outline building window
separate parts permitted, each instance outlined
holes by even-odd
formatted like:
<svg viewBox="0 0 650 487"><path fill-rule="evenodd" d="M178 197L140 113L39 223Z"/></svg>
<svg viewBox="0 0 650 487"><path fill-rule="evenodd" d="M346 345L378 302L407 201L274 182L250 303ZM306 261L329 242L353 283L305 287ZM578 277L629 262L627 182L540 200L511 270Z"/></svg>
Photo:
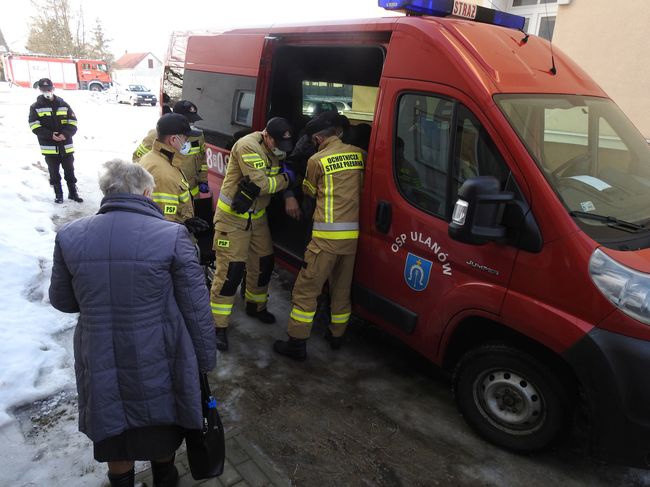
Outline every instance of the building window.
<svg viewBox="0 0 650 487"><path fill-rule="evenodd" d="M154 65L153 61L152 59L148 59L148 67L149 69L153 69Z"/></svg>
<svg viewBox="0 0 650 487"><path fill-rule="evenodd" d="M550 41L552 40L556 19L558 9L557 0L510 0L508 11L513 14L523 16L525 19L524 31L530 34L536 35Z"/></svg>

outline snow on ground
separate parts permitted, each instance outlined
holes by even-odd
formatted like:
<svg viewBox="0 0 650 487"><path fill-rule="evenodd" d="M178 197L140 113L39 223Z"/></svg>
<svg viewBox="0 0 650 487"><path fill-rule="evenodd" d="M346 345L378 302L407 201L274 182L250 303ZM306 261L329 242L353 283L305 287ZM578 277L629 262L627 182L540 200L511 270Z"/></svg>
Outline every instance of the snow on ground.
<svg viewBox="0 0 650 487"><path fill-rule="evenodd" d="M71 337L77 315L65 315L52 308L47 297L56 229L63 223L97 212L101 198L97 178L102 163L115 158L130 160L134 148L157 120L159 107L133 107L114 103L108 95L79 91L57 91L71 106L79 119L78 132L75 138L75 167L80 195L86 200L80 204L66 200L63 205L55 205L46 167L35 136L30 132L27 120L30 104L34 102L38 93L33 90L0 83L0 188L5 208L0 220L0 374L0 484L17 486L44 485L54 486L99 485L105 477L105 466L97 464L92 457L92 443L78 431Z"/></svg>

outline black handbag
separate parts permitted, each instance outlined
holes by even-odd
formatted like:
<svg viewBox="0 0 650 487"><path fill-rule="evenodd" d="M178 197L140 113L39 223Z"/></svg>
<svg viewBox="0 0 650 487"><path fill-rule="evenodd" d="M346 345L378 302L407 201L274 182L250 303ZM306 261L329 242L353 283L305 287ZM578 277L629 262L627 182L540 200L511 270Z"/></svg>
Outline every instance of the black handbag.
<svg viewBox="0 0 650 487"><path fill-rule="evenodd" d="M216 407L216 400L211 394L207 374L200 374L201 397L203 417L203 426L201 430L186 430L185 438L187 449L187 457L192 477L196 480L211 478L219 476L223 473L225 457L225 442L223 426Z"/></svg>

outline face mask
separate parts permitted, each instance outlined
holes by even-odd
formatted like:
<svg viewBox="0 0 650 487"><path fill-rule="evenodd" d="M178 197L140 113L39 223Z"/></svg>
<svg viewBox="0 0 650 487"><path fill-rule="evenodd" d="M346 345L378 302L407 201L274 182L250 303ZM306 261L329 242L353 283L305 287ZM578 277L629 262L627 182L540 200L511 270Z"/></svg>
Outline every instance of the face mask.
<svg viewBox="0 0 650 487"><path fill-rule="evenodd" d="M273 154L279 158L280 159L285 159L287 154L285 153L287 152L283 151L276 147L272 150Z"/></svg>
<svg viewBox="0 0 650 487"><path fill-rule="evenodd" d="M179 149L179 153L183 155L188 155L191 149L191 145L190 141L186 141Z"/></svg>
<svg viewBox="0 0 650 487"><path fill-rule="evenodd" d="M53 92L43 92L43 96L48 100L53 100L54 96Z"/></svg>

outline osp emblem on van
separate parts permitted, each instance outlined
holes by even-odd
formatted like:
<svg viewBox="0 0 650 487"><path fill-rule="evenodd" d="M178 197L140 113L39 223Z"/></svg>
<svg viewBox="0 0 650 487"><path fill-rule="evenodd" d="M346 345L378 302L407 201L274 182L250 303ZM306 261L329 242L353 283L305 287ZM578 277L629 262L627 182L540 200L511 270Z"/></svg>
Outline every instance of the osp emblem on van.
<svg viewBox="0 0 650 487"><path fill-rule="evenodd" d="M416 291L423 291L428 285L430 275L432 266L432 262L409 252L406 259L404 271L404 277L407 284L410 288Z"/></svg>

